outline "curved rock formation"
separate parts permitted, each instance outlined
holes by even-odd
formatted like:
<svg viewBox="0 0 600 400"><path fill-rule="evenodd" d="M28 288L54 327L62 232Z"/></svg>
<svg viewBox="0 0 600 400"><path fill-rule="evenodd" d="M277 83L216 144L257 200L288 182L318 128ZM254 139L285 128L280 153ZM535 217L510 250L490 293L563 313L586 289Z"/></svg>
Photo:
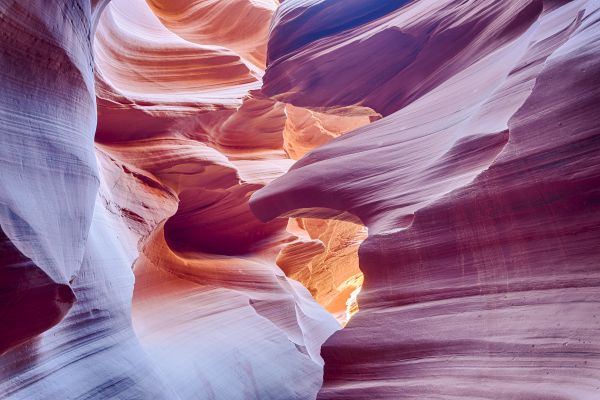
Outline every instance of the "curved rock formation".
<svg viewBox="0 0 600 400"><path fill-rule="evenodd" d="M301 282L308 288L315 299L337 318L340 322L345 323L349 318L347 303L352 292L359 288L362 281L362 274L358 267L358 246L367 237L364 227L356 221L350 222L342 221L299 218L290 220L287 230L297 236L297 240L284 247L278 255L276 262L288 276ZM369 110L354 110L355 115L332 115L320 113L288 104L285 109L287 119L283 133L283 147L290 158L299 159L312 149L322 145L352 130L366 125L380 116Z"/></svg>
<svg viewBox="0 0 600 400"><path fill-rule="evenodd" d="M215 125L214 119L223 117L216 110L227 110L231 112L241 105L242 99L249 91L260 87L259 79L263 72L243 61L240 56L226 48L190 43L165 28L142 0L128 2L116 1L106 7L97 26L94 49L96 68L99 123L97 129L96 140L100 142L112 142L151 137L179 127L183 134L189 135L200 129L203 124Z"/></svg>
<svg viewBox="0 0 600 400"><path fill-rule="evenodd" d="M73 14L83 20L72 28L88 47L74 54L69 31L53 26L57 14L72 12L66 2L50 6L55 13L44 13L42 5L12 6L5 21L18 27L6 39L17 65L26 62L31 46L18 47L25 32L34 44L44 32L34 23L38 17L55 30L57 44L41 55L40 63L55 53L72 56L73 70L81 69L82 80L62 72L66 60L39 76L48 81L51 72L62 77L48 97L65 96L64 109L53 110L59 117L69 115L71 102L82 98L70 126L51 114L47 117L30 107L22 125L15 125L15 135L5 138L7 154L18 165L28 153L17 135L37 130L35 119L50 126L48 137L31 135L40 145L33 148L32 159L42 161L31 174L18 166L7 172L32 182L45 182L52 218L42 218L39 203L27 203L11 208L2 243L2 281L6 310L1 317L11 328L3 333L0 393L12 399L49 398L214 398L301 399L314 397L322 381L321 343L339 327L299 283L288 280L274 262L280 247L294 238L285 231L285 220L264 224L251 213L247 203L252 192L286 171L291 163L283 150L284 107L258 92L262 70L234 50L218 46L221 38L205 36L206 44L191 43L164 27L143 1L116 1L95 3L95 10L75 3ZM92 146L94 93L90 39L92 29L95 33L94 53L98 117L96 158ZM76 227L64 222L77 217L78 209L53 200L53 196L68 193L62 186L79 191L71 198L83 215ZM17 91L30 71L2 68L8 72L6 83L15 81L13 108L19 103ZM75 236L40 262L35 257L43 254L45 241ZM69 267L66 277L52 275L55 264ZM27 206L38 213L22 224L17 216L27 217ZM100 179L95 204L84 206L86 195L93 197ZM89 135L85 142L71 132L76 128ZM79 85L70 93L63 91L67 82ZM66 257L58 263L50 257L56 254ZM25 184L21 196L33 193ZM27 232L14 232L13 223ZM1 183L13 185L8 176ZM14 247L23 241L25 250ZM38 225L41 241L36 244ZM82 254L75 260L78 245ZM36 80L31 87L43 87Z"/></svg>
<svg viewBox="0 0 600 400"><path fill-rule="evenodd" d="M290 223L294 229L288 229L300 238L284 247L278 255L276 261L286 275L304 284L309 290L315 299L337 318L339 322L346 323L352 313L348 309L348 303L352 292L362 285L362 275L358 263L358 247L366 237L366 230L362 225L351 222L331 220L323 220L307 218L297 218Z"/></svg>
<svg viewBox="0 0 600 400"><path fill-rule="evenodd" d="M599 329L600 151L598 108L600 101L600 3L595 0L456 1L358 0L51 0L0 0L0 387L2 399L372 399L597 399L600 395Z"/></svg>
<svg viewBox="0 0 600 400"><path fill-rule="evenodd" d="M168 399L171 394L140 347L131 327L130 310L133 277L130 266L133 259L119 219L110 218L96 193L102 176L97 169L93 146L94 127L96 123L91 43L92 13L89 5L63 1L53 3L2 1L0 5L0 24L2 47L0 62L0 84L3 90L1 113L3 123L1 153L2 254L0 264L2 272L2 354L0 358L0 397L14 399L88 398L131 398L144 393Z"/></svg>
<svg viewBox="0 0 600 400"><path fill-rule="evenodd" d="M3 124L0 146L0 241L3 245L0 260L0 279L2 286L0 313L6 319L0 337L0 353L48 329L64 317L74 302L74 295L69 283L79 272L90 225L98 179L92 145L95 120L91 47L89 36L89 15L74 4L64 4L45 11L41 1L26 5L4 0L0 5L0 44L2 53L0 75L2 94L0 101L0 120ZM55 20L69 21L67 26L57 26Z"/></svg>
<svg viewBox="0 0 600 400"><path fill-rule="evenodd" d="M204 44L208 43L229 48L260 67L264 67L266 56L266 45L271 17L278 4L278 0L230 0L226 2L217 2L213 0L148 0L148 3L164 25L188 41L195 43Z"/></svg>
<svg viewBox="0 0 600 400"><path fill-rule="evenodd" d="M251 89L258 87L261 71L248 64L229 49L186 42L165 29L143 2L113 1L105 10L98 26L96 54L98 64L99 100L99 148L127 174L159 193L170 194L177 207L154 207L155 199L139 207L139 198L123 199L117 204L132 227L145 222L149 228L140 239L140 256L133 267L137 280L133 301L133 322L142 345L179 398L303 398L317 392L321 381L320 345L337 327L333 319L312 302L307 291L296 283L290 282L274 263L274 257L281 245L292 239L285 231L285 220L263 224L250 211L248 201L250 194L287 170L290 164L281 148L285 116L282 106ZM121 121L128 121L133 111L145 122L141 129L121 131ZM263 368L264 362L277 358L280 368ZM190 69L181 58L190 58ZM171 346L165 342L176 337ZM296 384L288 383L295 376Z"/></svg>
<svg viewBox="0 0 600 400"><path fill-rule="evenodd" d="M358 299L360 310L345 329L333 335L324 346L325 382L318 399L427 398L512 399L516 398L593 399L599 395L597 298L600 292L597 244L600 238L596 189L600 181L597 107L600 97L597 2L503 2L478 12L464 3L418 1L371 25L380 32L395 18L408 24L399 27L396 34L430 38L424 48L421 44L416 60L409 54L389 58L399 65L406 65L402 81L387 80L387 91L398 93L398 102L385 101L385 90L360 90L324 79L317 85L304 66L332 53L356 52L351 42L357 36L355 31L344 31L325 41L319 38L277 59L265 79L276 83L277 65L287 65L286 78L295 85L293 91L274 83L267 92L294 103L322 109L356 102L369 105L384 114L402 108L382 120L348 134L306 155L288 173L254 195L250 206L264 221L280 215L311 216L351 212L369 227L369 238L360 246L360 267L366 278ZM426 81L404 74L446 35L445 44L458 33L473 44L452 40L446 63L439 52ZM368 72L361 66L344 71L369 83ZM284 7L300 7L295 16L308 13L299 2L284 2ZM327 89L334 87L349 88L328 96ZM454 29L441 29L455 17ZM369 96L377 97L380 105L369 102ZM464 34L466 28L483 36ZM445 14L444 24L436 23ZM308 94L299 100L302 89Z"/></svg>
<svg viewBox="0 0 600 400"><path fill-rule="evenodd" d="M409 2L405 0L385 1L312 1L292 0L284 3L275 15L269 45L268 70L265 77L263 91L271 97L302 107L333 108L353 106L368 107L383 115L388 115L412 102L485 56L517 38L536 20L542 10L542 2L537 0L498 2L491 0L459 5L452 1L427 1Z"/></svg>

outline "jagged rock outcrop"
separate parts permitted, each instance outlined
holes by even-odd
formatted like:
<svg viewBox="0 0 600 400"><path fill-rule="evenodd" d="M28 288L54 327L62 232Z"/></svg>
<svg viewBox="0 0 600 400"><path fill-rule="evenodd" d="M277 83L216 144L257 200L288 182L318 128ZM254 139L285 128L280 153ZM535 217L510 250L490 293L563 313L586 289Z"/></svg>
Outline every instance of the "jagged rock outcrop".
<svg viewBox="0 0 600 400"><path fill-rule="evenodd" d="M419 1L341 32L321 32L317 25L301 48L294 39L275 54L274 68L266 73L266 92L279 99L323 111L353 104L367 105L387 117L310 152L286 174L252 196L251 207L265 221L280 215L339 217L340 212L353 213L368 227L369 238L359 247L360 267L365 275L356 316L324 344L325 377L318 399L414 398L512 399L516 398L595 399L600 395L598 320L599 273L598 188L600 181L597 114L600 95L598 52L599 16L597 1L552 2L439 2ZM363 43L373 64L397 66L382 88L376 85L344 85L328 74L344 64L344 78L377 83L364 64L349 66L341 54L354 55ZM276 21L293 22L336 2L317 3L286 1ZM399 54L376 50L365 43L389 35L406 38ZM442 44L447 51L430 52ZM419 40L414 54L407 50ZM426 74L418 79L410 71ZM273 46L280 46L275 33Z"/></svg>

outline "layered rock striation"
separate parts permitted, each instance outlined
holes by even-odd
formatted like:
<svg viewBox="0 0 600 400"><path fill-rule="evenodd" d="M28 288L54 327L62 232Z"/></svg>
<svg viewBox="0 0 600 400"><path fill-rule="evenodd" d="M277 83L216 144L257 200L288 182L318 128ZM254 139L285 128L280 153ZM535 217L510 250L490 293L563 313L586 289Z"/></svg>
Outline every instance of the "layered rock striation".
<svg viewBox="0 0 600 400"><path fill-rule="evenodd" d="M10 399L424 399L595 399L600 395L598 298L600 294L598 195L600 172L598 129L600 4L593 0L460 1L288 0L183 1L141 0L78 0L28 1L0 0L0 323L0 397Z"/></svg>
<svg viewBox="0 0 600 400"><path fill-rule="evenodd" d="M7 187L7 222L3 224L3 284L7 293L3 318L11 329L2 336L2 382L0 392L12 399L51 398L236 398L285 399L314 397L322 382L321 344L340 325L313 300L303 285L287 278L274 261L280 248L296 238L286 231L286 220L262 224L248 208L250 194L287 170L292 163L283 149L285 107L259 93L267 28L273 5L243 2L243 10L260 16L253 25L264 38L218 36L222 22L206 20L202 34L193 41L164 21L170 14L156 3L151 4L157 16L144 1L117 1L93 4L57 2L48 13L41 4L13 5L2 16L8 55L5 82L15 86L4 118L21 103L18 90L31 72L43 80L30 82L34 91L57 75L47 99L64 99L64 109L44 107L43 99L31 96L40 108L25 108L24 118L4 140L9 169L3 184L20 187L22 194ZM47 49L42 46L38 70L20 71L17 66L29 62L28 52L44 38L38 19L56 31ZM48 205L45 210L27 184L38 182L39 190L47 192ZM54 69L45 70L43 65L57 53L67 55ZM22 138L27 131L38 144L30 150ZM18 198L33 194L28 203L17 204ZM63 71L67 66L73 69L77 81ZM75 38L61 23L72 25ZM32 121L47 124L41 130ZM41 162L23 162L26 156ZM78 109L71 103L81 98ZM23 164L35 167L28 173ZM29 182L20 185L9 179Z"/></svg>
<svg viewBox="0 0 600 400"><path fill-rule="evenodd" d="M265 221L280 215L339 218L350 213L367 225L369 236L359 249L360 268L366 277L358 299L360 311L343 330L333 335L322 348L325 365L324 385L318 399L411 398L513 399L518 398L594 399L599 395L598 344L598 226L598 107L600 88L598 77L598 4L594 2L482 2L476 5L456 2L415 2L359 24L351 23L341 32L324 30L303 16L317 14L330 3L285 2L275 20L284 28L304 20L306 33L282 46L274 29L275 58L265 77L265 91L276 98L321 111L366 104L386 117L308 153L286 174L252 196L251 207ZM386 36L398 37L398 52L383 51ZM364 64L346 62L357 54L364 54ZM366 83L362 86L341 83L335 79Z"/></svg>

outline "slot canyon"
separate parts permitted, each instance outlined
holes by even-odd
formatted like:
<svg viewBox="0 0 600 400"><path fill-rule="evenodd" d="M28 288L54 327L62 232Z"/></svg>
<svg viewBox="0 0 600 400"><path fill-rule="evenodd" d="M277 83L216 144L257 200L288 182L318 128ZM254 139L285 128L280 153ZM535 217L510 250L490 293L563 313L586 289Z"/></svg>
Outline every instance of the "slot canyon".
<svg viewBox="0 0 600 400"><path fill-rule="evenodd" d="M600 400L600 0L0 0L0 399L15 400L193 400Z"/></svg>

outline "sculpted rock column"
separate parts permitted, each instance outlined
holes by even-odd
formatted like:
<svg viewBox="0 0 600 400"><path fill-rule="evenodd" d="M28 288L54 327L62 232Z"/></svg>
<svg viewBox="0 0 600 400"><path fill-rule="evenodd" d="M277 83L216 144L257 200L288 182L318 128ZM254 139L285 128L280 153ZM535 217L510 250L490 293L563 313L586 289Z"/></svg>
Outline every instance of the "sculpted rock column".
<svg viewBox="0 0 600 400"><path fill-rule="evenodd" d="M91 222L98 181L93 141L96 120L91 48L90 5L85 2L63 1L38 1L24 2L3 0L0 4L0 84L2 94L0 98L0 240L4 252L0 260L0 281L2 285L0 353L42 332L61 320L76 299L69 282L78 275Z"/></svg>
<svg viewBox="0 0 600 400"><path fill-rule="evenodd" d="M133 283L131 246L127 246L125 238L119 237L120 221L109 215L97 195L99 179L93 142L96 120L96 110L91 42L92 34L92 10L89 1L4 1L0 1L0 85L2 92L0 99L0 223L2 230L0 237L1 327L0 394L11 399L126 398L169 399L177 398L161 381L138 344L131 325L130 308Z"/></svg>
<svg viewBox="0 0 600 400"><path fill-rule="evenodd" d="M321 343L340 326L312 299L306 288L287 278L274 262L278 250L290 240L284 219L263 224L248 208L250 194L286 171L291 163L282 149L285 120L284 106L259 93L262 70L239 54L235 43L222 42L221 22L202 12L168 24L162 11L139 0L113 0L106 8L98 24L95 45L98 105L97 146L108 193L106 203L137 235L139 255L133 267L136 279L132 315L134 328L143 347L180 399L314 399L322 382ZM236 25L258 29L242 10L228 8L229 2L212 2L212 10L219 15L222 4L228 22ZM265 11L258 2L242 1L253 13ZM265 43L245 36L245 46L263 47ZM201 36L185 36L182 32L202 27ZM180 2L195 7L208 2ZM240 19L228 18L241 11ZM268 19L258 21L268 27Z"/></svg>

